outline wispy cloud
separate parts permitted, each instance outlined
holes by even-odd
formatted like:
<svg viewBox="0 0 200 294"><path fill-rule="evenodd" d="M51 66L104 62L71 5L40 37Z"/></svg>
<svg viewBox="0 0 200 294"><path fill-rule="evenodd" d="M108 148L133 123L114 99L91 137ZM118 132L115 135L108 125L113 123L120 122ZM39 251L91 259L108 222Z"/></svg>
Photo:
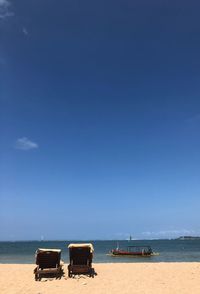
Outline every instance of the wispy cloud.
<svg viewBox="0 0 200 294"><path fill-rule="evenodd" d="M35 149L36 149L40 146L37 143L30 140L26 137L23 137L16 140L15 148L18 149L26 151L28 150Z"/></svg>
<svg viewBox="0 0 200 294"><path fill-rule="evenodd" d="M10 7L11 5L9 1L7 0L0 0L0 19L4 19L10 16L13 16L14 14L14 13L10 11Z"/></svg>
<svg viewBox="0 0 200 294"><path fill-rule="evenodd" d="M28 34L28 32L26 28L24 26L22 29L23 34L27 36Z"/></svg>

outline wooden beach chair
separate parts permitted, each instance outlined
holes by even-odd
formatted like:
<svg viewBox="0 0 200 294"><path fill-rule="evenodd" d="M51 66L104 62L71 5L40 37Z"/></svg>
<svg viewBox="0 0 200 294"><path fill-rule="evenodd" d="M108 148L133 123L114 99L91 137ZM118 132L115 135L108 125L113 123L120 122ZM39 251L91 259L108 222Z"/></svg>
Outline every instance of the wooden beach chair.
<svg viewBox="0 0 200 294"><path fill-rule="evenodd" d="M34 270L35 278L36 281L41 279L44 276L56 276L56 278L61 278L61 277L63 273L62 267L63 263L60 259L61 259L61 250L57 249L41 249L41 248L36 251L36 262L37 266Z"/></svg>
<svg viewBox="0 0 200 294"><path fill-rule="evenodd" d="M72 275L81 274L85 274L91 276L89 277L94 277L95 271L94 273L94 268L92 268L92 261L94 249L92 244L88 243L86 244L69 244L68 249L69 247L69 255L70 263L68 266L68 276L72 278Z"/></svg>

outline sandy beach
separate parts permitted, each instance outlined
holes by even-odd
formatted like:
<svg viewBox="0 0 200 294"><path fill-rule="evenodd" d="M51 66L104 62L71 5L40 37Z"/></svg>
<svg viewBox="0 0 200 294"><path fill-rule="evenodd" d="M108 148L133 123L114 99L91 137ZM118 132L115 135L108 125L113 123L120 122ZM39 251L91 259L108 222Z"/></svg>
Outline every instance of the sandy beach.
<svg viewBox="0 0 200 294"><path fill-rule="evenodd" d="M168 293L172 294L176 293L187 294L200 294L200 263L136 263L131 264L121 263L111 264L93 264L98 275L93 278L79 276L69 279L67 276L67 267L65 264L64 269L65 275L60 280L43 278L41 281L36 282L34 279L33 270L36 265L26 264L0 264L0 294L42 294L61 293L76 294L92 293L96 294L115 293L121 293L125 294L132 293L137 294L147 293L151 294L155 293L162 294Z"/></svg>

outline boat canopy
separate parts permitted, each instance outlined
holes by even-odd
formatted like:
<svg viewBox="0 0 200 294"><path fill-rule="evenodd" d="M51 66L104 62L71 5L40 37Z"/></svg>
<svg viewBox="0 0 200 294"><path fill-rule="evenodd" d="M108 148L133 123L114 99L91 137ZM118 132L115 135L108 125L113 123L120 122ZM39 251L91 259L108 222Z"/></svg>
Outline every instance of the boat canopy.
<svg viewBox="0 0 200 294"><path fill-rule="evenodd" d="M94 252L94 248L92 244L90 243L78 243L74 244L72 243L68 245L68 248L74 248L85 247L90 248L90 252L93 253Z"/></svg>

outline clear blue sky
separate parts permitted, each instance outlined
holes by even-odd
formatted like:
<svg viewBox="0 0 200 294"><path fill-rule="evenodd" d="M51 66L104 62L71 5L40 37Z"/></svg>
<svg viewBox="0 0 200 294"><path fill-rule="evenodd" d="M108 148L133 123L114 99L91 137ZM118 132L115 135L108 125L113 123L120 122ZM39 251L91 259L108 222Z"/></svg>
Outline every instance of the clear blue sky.
<svg viewBox="0 0 200 294"><path fill-rule="evenodd" d="M163 238L189 234L200 235L200 83L200 20L199 15L200 5L198 1L123 1L115 0L97 1L89 0L83 1L59 0L61 1L21 0L16 1L0 0L0 7L0 164L0 240L40 239L42 235L46 239L125 239L130 232L134 238Z"/></svg>

